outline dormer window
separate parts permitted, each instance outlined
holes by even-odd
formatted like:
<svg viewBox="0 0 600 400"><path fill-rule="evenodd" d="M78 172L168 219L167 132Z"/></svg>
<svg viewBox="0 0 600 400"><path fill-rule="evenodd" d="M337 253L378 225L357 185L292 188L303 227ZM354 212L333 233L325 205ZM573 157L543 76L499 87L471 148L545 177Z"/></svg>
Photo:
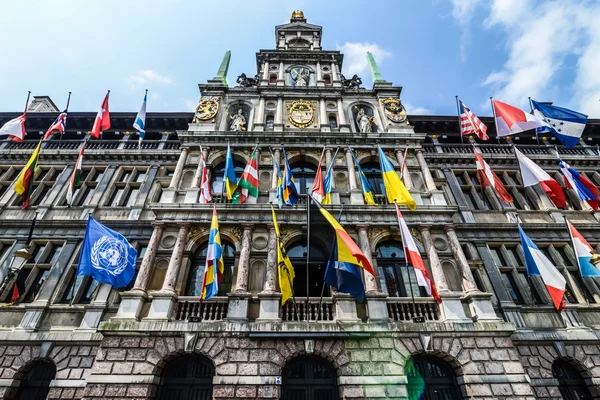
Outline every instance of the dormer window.
<svg viewBox="0 0 600 400"><path fill-rule="evenodd" d="M331 79L330 75L324 75L323 78L324 84L327 85L331 85Z"/></svg>
<svg viewBox="0 0 600 400"><path fill-rule="evenodd" d="M277 75L275 74L271 74L269 78L269 84L276 84L277 82Z"/></svg>

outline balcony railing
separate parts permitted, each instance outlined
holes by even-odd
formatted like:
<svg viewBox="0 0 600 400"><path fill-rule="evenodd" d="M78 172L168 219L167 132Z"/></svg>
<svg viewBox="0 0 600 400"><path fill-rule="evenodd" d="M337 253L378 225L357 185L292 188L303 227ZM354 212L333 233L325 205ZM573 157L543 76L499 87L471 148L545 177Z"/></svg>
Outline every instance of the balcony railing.
<svg viewBox="0 0 600 400"><path fill-rule="evenodd" d="M282 321L333 321L335 318L335 314L333 304L331 298L324 298L320 303L319 298L309 298L308 304L305 299L297 298L295 303L290 301L283 306L282 315Z"/></svg>
<svg viewBox="0 0 600 400"><path fill-rule="evenodd" d="M189 298L180 297L178 301L174 319L176 321L191 321L195 322L208 321L219 321L223 320L227 317L228 307L228 300L226 297L220 298L214 298L206 301L200 302L197 296Z"/></svg>
<svg viewBox="0 0 600 400"><path fill-rule="evenodd" d="M440 312L438 303L429 298L420 298L413 300L409 298L388 298L387 302L388 316L392 321L405 322L411 322L415 317L423 319L426 321L436 321L440 320Z"/></svg>
<svg viewBox="0 0 600 400"><path fill-rule="evenodd" d="M138 151L149 150L157 150L162 148L162 150L175 150L179 149L180 145L179 141L143 140L140 147L137 140L121 141L123 140L100 140L92 139L87 142L86 149L95 150L101 149L106 150L117 149ZM84 140L50 140L42 143L42 149L51 150L78 150ZM39 142L36 140L27 140L21 143L13 142L0 142L0 150L25 150L34 149Z"/></svg>
<svg viewBox="0 0 600 400"><path fill-rule="evenodd" d="M429 154L465 154L474 152L472 144L423 144L424 151ZM513 144L478 144L478 148L481 153L486 154L514 155ZM541 144L540 146L534 145L517 145L517 148L523 153L527 155L540 155L555 156L555 146ZM587 156L595 154L593 149L580 146L568 149L563 146L556 146L560 155L583 156Z"/></svg>

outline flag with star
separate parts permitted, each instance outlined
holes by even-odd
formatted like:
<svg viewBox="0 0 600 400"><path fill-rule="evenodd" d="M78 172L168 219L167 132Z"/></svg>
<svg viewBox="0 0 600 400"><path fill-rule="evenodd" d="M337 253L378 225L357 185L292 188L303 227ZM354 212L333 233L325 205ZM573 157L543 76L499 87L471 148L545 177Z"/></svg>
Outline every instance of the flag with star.
<svg viewBox="0 0 600 400"><path fill-rule="evenodd" d="M531 100L534 115L540 119L545 124L537 129L537 133L551 133L555 135L566 148L572 148L578 144L587 123L588 116L584 114L564 108L543 103Z"/></svg>

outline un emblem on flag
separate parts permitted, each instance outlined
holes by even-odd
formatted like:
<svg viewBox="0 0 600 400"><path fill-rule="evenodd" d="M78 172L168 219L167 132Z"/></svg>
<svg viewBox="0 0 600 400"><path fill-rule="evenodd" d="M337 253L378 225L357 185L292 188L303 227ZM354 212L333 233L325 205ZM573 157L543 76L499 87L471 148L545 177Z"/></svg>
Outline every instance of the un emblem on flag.
<svg viewBox="0 0 600 400"><path fill-rule="evenodd" d="M120 275L127 266L128 260L128 250L124 243L107 236L103 236L95 242L92 248L91 255L91 262L94 268L102 270L114 276Z"/></svg>

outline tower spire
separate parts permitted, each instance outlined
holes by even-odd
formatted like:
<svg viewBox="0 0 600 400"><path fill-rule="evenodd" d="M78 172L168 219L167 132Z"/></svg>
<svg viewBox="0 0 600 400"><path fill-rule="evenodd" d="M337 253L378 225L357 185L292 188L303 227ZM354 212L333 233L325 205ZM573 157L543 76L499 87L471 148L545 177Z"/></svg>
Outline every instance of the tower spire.
<svg viewBox="0 0 600 400"><path fill-rule="evenodd" d="M372 54L369 52L367 52L367 59L371 74L374 85L375 83L386 82L381 73Z"/></svg>
<svg viewBox="0 0 600 400"><path fill-rule="evenodd" d="M227 76L231 55L231 50L227 50L224 56L216 75L213 79L213 80L220 81L224 84L222 85L228 86L227 80Z"/></svg>

